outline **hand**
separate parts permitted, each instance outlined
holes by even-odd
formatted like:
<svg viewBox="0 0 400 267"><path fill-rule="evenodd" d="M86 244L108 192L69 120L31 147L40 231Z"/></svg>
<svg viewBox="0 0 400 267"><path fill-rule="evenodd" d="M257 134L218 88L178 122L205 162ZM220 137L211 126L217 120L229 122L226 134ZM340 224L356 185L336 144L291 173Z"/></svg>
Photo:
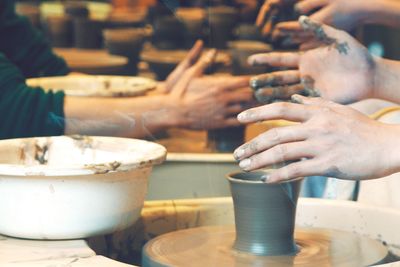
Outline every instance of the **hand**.
<svg viewBox="0 0 400 267"><path fill-rule="evenodd" d="M249 76L204 76L195 79L190 83L184 98L184 103L187 108L185 113L186 124L188 128L195 129L208 129L221 128L240 125L236 118L237 114L251 106L255 105L252 95L252 90L248 87L249 81Z"/></svg>
<svg viewBox="0 0 400 267"><path fill-rule="evenodd" d="M283 71L256 76L251 81L252 89L256 89L258 94L268 100L272 98L287 99L296 92L312 96L319 96L340 103L348 103L357 101L365 98L374 97L375 93L374 91L377 86L377 66L381 63L377 59L371 56L365 47L358 43L355 39L345 32L318 23L309 19L308 17L302 16L299 20L300 24L304 30L314 36L313 44L321 47L304 52L281 53L280 52L254 55L249 58L249 64L266 64L277 67L281 67L298 68L295 70Z"/></svg>
<svg viewBox="0 0 400 267"><path fill-rule="evenodd" d="M276 103L248 110L238 115L238 119L243 123L249 123L274 119L282 119L301 122L297 125L271 129L235 150L234 154L236 159L240 161L240 167L246 171L250 171L288 161L297 161L274 171L269 176L265 178L267 183L273 183L295 178L309 176L323 176L357 180L369 179L382 177L399 171L400 164L399 157L400 145L398 137L400 133L399 126L384 124L373 120L351 108L318 98L308 98L296 95L292 99L299 104L289 103Z"/></svg>
<svg viewBox="0 0 400 267"><path fill-rule="evenodd" d="M200 57L203 45L202 42L197 42L188 55L169 76L164 85L167 92L164 96L167 102L174 106L174 115L172 119L176 121L175 125L186 128L195 129L208 129L219 128L240 125L235 116L249 106L243 104L252 100L252 91L248 88L249 80L249 76L229 77L214 77L210 76L202 77L205 69L214 61L216 54L216 50L211 50Z"/></svg>
<svg viewBox="0 0 400 267"><path fill-rule="evenodd" d="M347 31L352 30L361 23L365 14L366 14L367 6L374 2L373 0L350 0L352 1L344 0L301 0L295 5L295 9L301 14L309 14L310 18L315 21L332 26L333 27ZM291 37L294 42L304 42L311 36L304 35L302 28L297 21L291 21L289 22L283 22L279 23L275 26L273 34L274 38L287 36Z"/></svg>

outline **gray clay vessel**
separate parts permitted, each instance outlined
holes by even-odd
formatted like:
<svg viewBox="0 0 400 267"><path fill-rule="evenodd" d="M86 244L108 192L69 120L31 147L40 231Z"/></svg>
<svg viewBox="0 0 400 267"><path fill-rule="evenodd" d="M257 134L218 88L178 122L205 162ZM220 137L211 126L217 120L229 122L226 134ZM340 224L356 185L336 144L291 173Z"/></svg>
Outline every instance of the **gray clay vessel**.
<svg viewBox="0 0 400 267"><path fill-rule="evenodd" d="M218 7L211 7L207 9L207 15L209 30L209 35L208 37L209 45L216 48L222 49L226 48L227 42L233 38L233 30L236 26L238 17L236 9L231 7L225 6L220 6Z"/></svg>
<svg viewBox="0 0 400 267"><path fill-rule="evenodd" d="M257 255L271 256L274 255L294 255L298 250L294 240L294 234L296 207L302 179L298 179L288 182L276 184L268 184L261 181L261 177L267 173L264 171L246 173L242 172L231 174L227 177L230 183L234 206L236 234L236 239L233 247L237 250Z"/></svg>
<svg viewBox="0 0 400 267"><path fill-rule="evenodd" d="M123 56L129 59L129 65L126 71L126 75L137 75L138 69L137 65L139 61L139 56L143 46L148 34L144 28L124 28L120 29L109 29L103 30L103 34L104 44L110 54L115 55Z"/></svg>
<svg viewBox="0 0 400 267"><path fill-rule="evenodd" d="M103 21L99 20L84 18L74 18L73 21L74 39L75 47L79 48L88 49L97 49L101 48L102 44L102 29L104 25Z"/></svg>

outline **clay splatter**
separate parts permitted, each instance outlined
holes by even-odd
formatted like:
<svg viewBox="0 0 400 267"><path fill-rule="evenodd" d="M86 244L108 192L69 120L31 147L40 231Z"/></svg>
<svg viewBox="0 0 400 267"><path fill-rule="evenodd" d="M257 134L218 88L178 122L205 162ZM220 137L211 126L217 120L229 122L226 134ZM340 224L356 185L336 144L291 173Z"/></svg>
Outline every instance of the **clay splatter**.
<svg viewBox="0 0 400 267"><path fill-rule="evenodd" d="M347 55L350 48L347 42L339 42L338 40L327 35L322 26L323 25L312 21L308 18L304 18L299 21L305 30L308 30L313 32L315 37L321 42L328 45L332 45L340 54L344 54Z"/></svg>
<svg viewBox="0 0 400 267"><path fill-rule="evenodd" d="M34 155L35 160L39 162L42 165L47 164L48 158L47 156L48 148L47 144L45 144L42 146L38 145L40 144L35 143L35 157Z"/></svg>
<svg viewBox="0 0 400 267"><path fill-rule="evenodd" d="M304 92L306 96L313 97L320 97L321 95L319 91L315 87L315 80L310 76L306 76L308 75L301 77L301 83L304 87Z"/></svg>
<svg viewBox="0 0 400 267"><path fill-rule="evenodd" d="M117 170L121 165L121 163L120 162L114 161L114 162L103 164L91 164L85 165L85 168L89 169L94 171L95 174L103 174L108 173L108 172Z"/></svg>
<svg viewBox="0 0 400 267"><path fill-rule="evenodd" d="M262 87L271 86L281 84L283 83L283 81L282 77L275 75L267 74L263 74L253 77L250 81L250 87L255 90L256 90Z"/></svg>

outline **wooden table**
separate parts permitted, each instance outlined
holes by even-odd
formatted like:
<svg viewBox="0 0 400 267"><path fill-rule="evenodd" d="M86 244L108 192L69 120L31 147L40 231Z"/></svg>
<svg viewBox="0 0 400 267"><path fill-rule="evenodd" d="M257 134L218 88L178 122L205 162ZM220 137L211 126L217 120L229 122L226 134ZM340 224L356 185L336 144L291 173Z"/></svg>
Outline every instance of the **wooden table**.
<svg viewBox="0 0 400 267"><path fill-rule="evenodd" d="M80 72L88 74L94 74L102 75L110 74L117 75L124 71L128 64L128 59L122 56L110 55L106 50L100 49L87 49L65 48L56 48L52 50L59 56L63 57L66 61L68 65L73 72Z"/></svg>

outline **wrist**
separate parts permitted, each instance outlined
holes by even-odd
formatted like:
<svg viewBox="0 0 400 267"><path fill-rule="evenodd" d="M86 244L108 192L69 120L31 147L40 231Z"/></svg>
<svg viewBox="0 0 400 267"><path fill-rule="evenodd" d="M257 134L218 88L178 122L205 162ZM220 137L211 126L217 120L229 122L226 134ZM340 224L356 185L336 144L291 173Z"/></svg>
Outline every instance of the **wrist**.
<svg viewBox="0 0 400 267"><path fill-rule="evenodd" d="M378 98L394 102L400 102L400 96L397 89L398 88L400 73L400 64L396 61L375 57L374 58L374 73L372 74L374 78L372 93L372 98Z"/></svg>
<svg viewBox="0 0 400 267"><path fill-rule="evenodd" d="M398 0L363 0L362 7L362 19L361 23L366 24L376 24L397 27L400 21L399 21L398 17L400 13L400 6Z"/></svg>
<svg viewBox="0 0 400 267"><path fill-rule="evenodd" d="M390 135L385 137L385 141L384 139L385 144L383 145L381 150L383 154L380 158L384 160L383 165L383 170L382 176L386 176L395 173L400 172L400 125L394 125L384 124L385 130Z"/></svg>
<svg viewBox="0 0 400 267"><path fill-rule="evenodd" d="M376 57L372 55L371 55L373 62L374 60L373 77L373 83L371 88L370 97L371 98L382 98L382 93L387 86L386 85L389 81L387 76L388 74L388 69L386 60L382 58Z"/></svg>
<svg viewBox="0 0 400 267"><path fill-rule="evenodd" d="M163 102L163 107L165 107L165 112L168 119L167 125L165 126L169 127L182 128L187 127L187 120L185 114L185 108L182 104L182 103L181 99L177 99L174 97L170 95L165 95L161 97Z"/></svg>

